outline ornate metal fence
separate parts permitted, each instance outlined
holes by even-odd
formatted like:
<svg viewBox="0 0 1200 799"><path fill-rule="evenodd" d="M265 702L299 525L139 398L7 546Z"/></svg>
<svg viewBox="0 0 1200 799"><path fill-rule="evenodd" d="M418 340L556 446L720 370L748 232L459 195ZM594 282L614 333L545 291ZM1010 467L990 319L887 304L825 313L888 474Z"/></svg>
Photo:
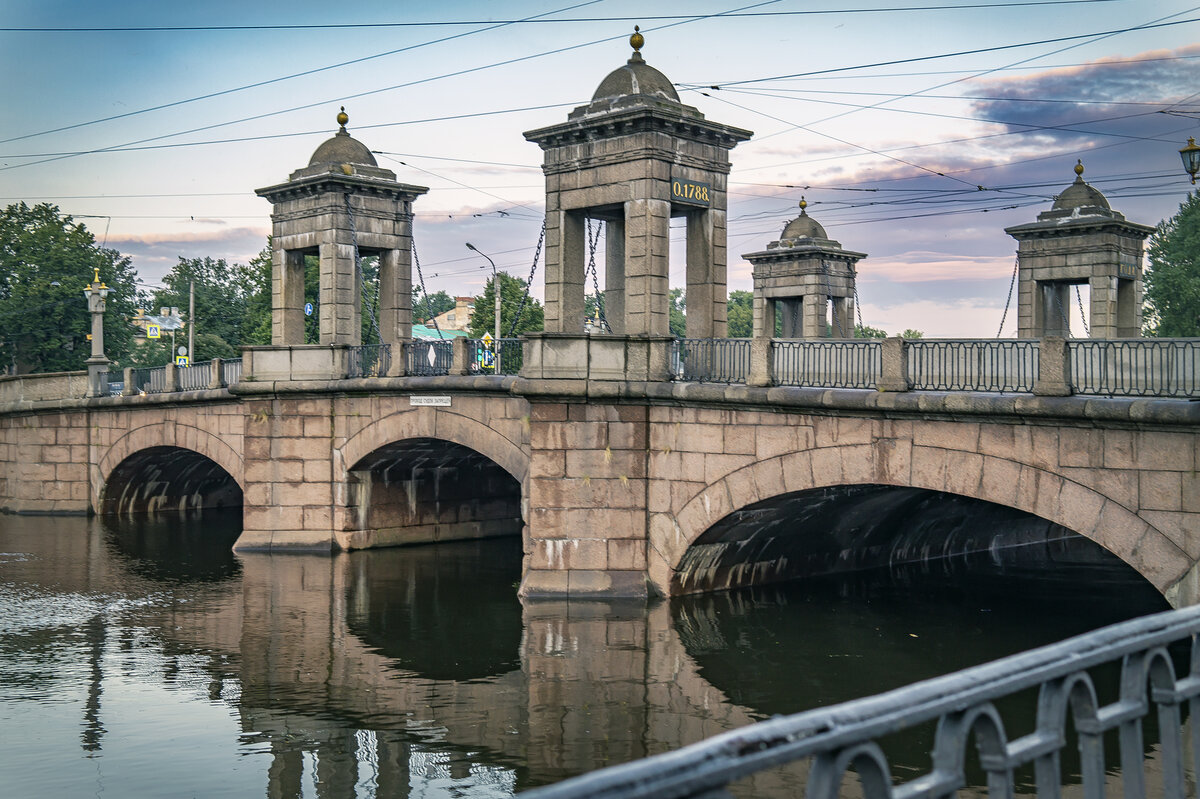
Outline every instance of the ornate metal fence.
<svg viewBox="0 0 1200 799"><path fill-rule="evenodd" d="M1076 340L1068 342L1074 391L1079 394L1141 396L1190 397L1200 396L1200 339L1121 339L1117 340Z"/></svg>
<svg viewBox="0 0 1200 799"><path fill-rule="evenodd" d="M936 340L914 339L905 342L908 353L908 376L913 390L1023 392L1031 392L1037 378L1038 364L1038 340Z"/></svg>
<svg viewBox="0 0 1200 799"><path fill-rule="evenodd" d="M805 340L773 340L771 353L776 385L837 388L874 388L881 372L881 346L879 340L833 341Z"/></svg>
<svg viewBox="0 0 1200 799"><path fill-rule="evenodd" d="M750 339L688 339L676 339L672 346L672 372L675 379L704 382L725 383L741 383L746 381L750 370Z"/></svg>
<svg viewBox="0 0 1200 799"><path fill-rule="evenodd" d="M523 348L521 340L517 338L501 338L498 343L496 356L497 360L497 374L506 375L515 375L519 373L523 365Z"/></svg>
<svg viewBox="0 0 1200 799"><path fill-rule="evenodd" d="M383 344L351 346L348 353L347 376L353 378L386 376L391 367L391 349L389 345Z"/></svg>
<svg viewBox="0 0 1200 799"><path fill-rule="evenodd" d="M406 374L421 376L433 376L449 374L452 364L452 342L448 340L413 340L407 348L408 360L406 367Z"/></svg>
<svg viewBox="0 0 1200 799"><path fill-rule="evenodd" d="M165 366L153 367L133 368L132 373L133 380L132 391L136 394L142 394L161 393L167 391L166 370Z"/></svg>
<svg viewBox="0 0 1200 799"><path fill-rule="evenodd" d="M1108 771L1119 766L1122 797L1140 799L1146 796L1144 721L1157 722L1163 796L1171 798L1185 796L1183 704L1193 720L1200 711L1200 607L1195 606L1124 622L1054 644L868 698L772 720L733 730L676 751L592 773L522 794L533 799L562 799L580 797L636 799L727 798L726 787L738 779L787 764L803 762L807 765L807 799L835 799L844 780L858 778L865 799L909 799L953 796L967 785L966 766L972 741L991 797L1012 797L1016 770L1032 769L1037 796L1060 797L1064 778L1060 756L1070 744L1080 754L1083 797L1104 798ZM882 738L911 731L927 723L936 724L928 771L902 780L891 771ZM1003 699L1033 705L1034 730L1012 737L996 702ZM1107 664L1119 669L1119 685L1109 698L1094 672ZM1119 745L1119 764L1106 763L1105 734ZM1167 648L1174 644L1187 651L1179 668ZM1191 734L1192 761L1200 762L1200 735Z"/></svg>

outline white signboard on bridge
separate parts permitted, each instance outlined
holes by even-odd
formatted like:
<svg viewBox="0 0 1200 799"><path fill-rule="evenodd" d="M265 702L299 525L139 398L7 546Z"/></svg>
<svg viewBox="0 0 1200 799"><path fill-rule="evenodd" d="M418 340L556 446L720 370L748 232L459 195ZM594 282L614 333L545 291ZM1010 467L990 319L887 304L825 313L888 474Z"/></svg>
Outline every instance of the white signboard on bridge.
<svg viewBox="0 0 1200 799"><path fill-rule="evenodd" d="M451 406L451 396L409 396L410 406Z"/></svg>

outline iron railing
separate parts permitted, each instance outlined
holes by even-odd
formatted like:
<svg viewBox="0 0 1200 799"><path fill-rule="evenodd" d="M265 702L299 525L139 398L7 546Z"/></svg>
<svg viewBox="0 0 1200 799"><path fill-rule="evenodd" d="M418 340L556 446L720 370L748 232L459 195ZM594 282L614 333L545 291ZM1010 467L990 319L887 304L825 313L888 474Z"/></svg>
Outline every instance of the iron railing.
<svg viewBox="0 0 1200 799"><path fill-rule="evenodd" d="M372 345L351 346L348 353L347 376L351 378L374 377L382 377L387 375L391 366L391 349L389 345L383 344L370 344Z"/></svg>
<svg viewBox="0 0 1200 799"><path fill-rule="evenodd" d="M124 388L123 371L103 371L99 373L99 384L104 387L102 392L106 396L120 396Z"/></svg>
<svg viewBox="0 0 1200 799"><path fill-rule="evenodd" d="M671 351L672 373L675 379L690 381L721 383L744 383L750 372L750 339L691 339L683 338L673 341Z"/></svg>
<svg viewBox="0 0 1200 799"><path fill-rule="evenodd" d="M166 366L158 367L141 367L132 369L132 393L137 394L143 394L162 393L168 391L166 376Z"/></svg>
<svg viewBox="0 0 1200 799"><path fill-rule="evenodd" d="M179 390L186 391L207 389L211 383L212 373L212 361L205 361L182 367L177 367L179 386Z"/></svg>
<svg viewBox="0 0 1200 799"><path fill-rule="evenodd" d="M523 365L523 348L522 341L518 338L501 338L498 343L496 355L497 363L497 374L504 375L515 375L519 373Z"/></svg>
<svg viewBox="0 0 1200 799"><path fill-rule="evenodd" d="M426 376L449 375L452 364L452 341L448 340L413 340L407 348L408 363L406 365L406 374L420 376Z"/></svg>
<svg viewBox="0 0 1200 799"><path fill-rule="evenodd" d="M729 797L724 789L736 780L786 764L800 764L806 772L807 790L793 789L808 799L835 799L844 781L857 779L864 799L950 797L968 786L965 766L971 744L986 775L988 797L1013 797L1017 770L1032 771L1038 797L1061 797L1064 778L1060 757L1070 746L1079 752L1082 795L1087 799L1104 798L1110 767L1119 766L1122 791L1111 793L1130 799L1146 798L1144 722L1153 711L1160 739L1156 755L1161 771L1160 793L1169 799L1185 796L1183 704L1194 721L1200 708L1200 605L1139 618L996 661L866 698L738 728L679 750L595 772L522 794L530 799L562 799L584 797L665 799ZM929 723L936 723L928 771L915 776L895 774L890 769L884 738L908 734ZM1035 728L1017 735L997 707L1027 707ZM1096 670L1119 667L1119 683L1110 693ZM1119 745L1119 765L1106 762L1106 734ZM1200 763L1200 734L1190 732L1192 761ZM1173 645L1189 650L1178 668L1168 648Z"/></svg>
<svg viewBox="0 0 1200 799"><path fill-rule="evenodd" d="M1119 339L1115 340L1073 340L1068 343L1073 389L1077 394L1176 397L1200 397L1200 339Z"/></svg>
<svg viewBox="0 0 1200 799"><path fill-rule="evenodd" d="M870 389L875 387L881 373L881 343L877 340L854 340L832 341L806 340L773 340L771 354L776 384L807 387L852 388Z"/></svg>
<svg viewBox="0 0 1200 799"><path fill-rule="evenodd" d="M908 378L913 390L1014 392L1031 392L1038 375L1038 361L1039 349L1037 340L940 340L914 339L904 341L908 354Z"/></svg>
<svg viewBox="0 0 1200 799"><path fill-rule="evenodd" d="M242 358L236 358L222 361L223 377L224 385L228 387L240 382L242 374Z"/></svg>

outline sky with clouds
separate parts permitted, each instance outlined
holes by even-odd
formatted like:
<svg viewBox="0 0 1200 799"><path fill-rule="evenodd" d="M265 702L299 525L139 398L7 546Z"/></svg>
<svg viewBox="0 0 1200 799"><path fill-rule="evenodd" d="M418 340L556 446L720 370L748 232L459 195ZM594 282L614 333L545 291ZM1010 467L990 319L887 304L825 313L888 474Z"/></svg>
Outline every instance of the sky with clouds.
<svg viewBox="0 0 1200 799"><path fill-rule="evenodd" d="M730 289L750 289L750 266L738 255L764 249L796 214L798 200L845 248L867 253L858 280L863 323L895 332L911 327L935 336L996 336L1003 313L1016 250L1003 228L1033 220L1072 179L1077 158L1086 165L1085 177L1131 220L1152 225L1174 213L1191 187L1177 157L1188 136L1200 135L1200 5L1170 0L825 0L634 2L630 0L331 4L300 0L283 5L212 0L192 4L0 0L0 104L0 203L50 201L87 224L100 240L132 257L144 281L153 284L182 256L246 261L265 246L271 208L253 190L284 181L336 129L335 114L345 104L352 130L402 182L431 187L416 205L415 236L429 291L478 293L490 267L463 245L469 240L513 275L528 276L542 218L541 152L521 132L563 121L629 53L628 34L639 23L646 37L643 56L675 82L683 99L715 121L756 131L754 138L732 150L729 201ZM683 284L682 263L672 266L672 285ZM1014 314L1009 313L1004 335L1014 335Z"/></svg>

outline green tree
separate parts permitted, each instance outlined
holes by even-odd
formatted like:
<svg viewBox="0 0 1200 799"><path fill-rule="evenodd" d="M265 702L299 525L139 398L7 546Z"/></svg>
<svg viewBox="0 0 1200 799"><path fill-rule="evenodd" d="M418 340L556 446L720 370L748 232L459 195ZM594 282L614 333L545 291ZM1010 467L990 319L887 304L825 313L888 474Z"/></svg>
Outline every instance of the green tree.
<svg viewBox="0 0 1200 799"><path fill-rule="evenodd" d="M923 338L923 332L915 329L905 329L900 336L906 339L919 339Z"/></svg>
<svg viewBox="0 0 1200 799"><path fill-rule="evenodd" d="M854 334L856 338L878 339L883 339L888 337L888 333L884 330L862 325L856 325Z"/></svg>
<svg viewBox="0 0 1200 799"><path fill-rule="evenodd" d="M679 288L670 289L669 298L670 302L669 309L669 330L671 335L682 338L686 336L686 298L683 289Z"/></svg>
<svg viewBox="0 0 1200 799"><path fill-rule="evenodd" d="M238 264L235 277L240 295L245 296L246 309L240 332L242 346L268 345L271 343L272 325L272 300L271 291L272 269L272 250L269 238L267 246L244 266Z"/></svg>
<svg viewBox="0 0 1200 799"><path fill-rule="evenodd" d="M412 318L415 323L424 323L428 320L440 314L455 308L456 304L454 299L444 291L440 291L422 295L421 286L414 286L412 293Z"/></svg>
<svg viewBox="0 0 1200 799"><path fill-rule="evenodd" d="M1191 337L1200 335L1200 192L1192 192L1174 217L1160 222L1150 237L1149 252L1149 268L1144 278L1146 309L1144 328L1149 335L1164 337Z"/></svg>
<svg viewBox="0 0 1200 799"><path fill-rule="evenodd" d="M48 372L82 370L90 353L91 318L83 292L96 273L111 290L107 296L104 323L106 355L119 364L126 357L133 340L133 330L128 322L138 304L135 272L129 259L114 250L100 247L86 227L48 203L28 207L24 202L8 206L0 214L0 368L10 373Z"/></svg>
<svg viewBox="0 0 1200 799"><path fill-rule="evenodd" d="M513 319L526 293L526 282L503 272L498 272L501 288L501 336L508 337L513 324ZM494 280L488 280L482 294L476 297L468 329L473 338L480 338L485 332L494 335L495 321L495 303ZM541 331L544 327L544 311L540 304L531 296L526 299L519 323L511 334L515 336L527 332Z"/></svg>
<svg viewBox="0 0 1200 799"><path fill-rule="evenodd" d="M753 336L753 292L740 290L731 292L728 297L727 304L728 336L732 338L747 338Z"/></svg>

